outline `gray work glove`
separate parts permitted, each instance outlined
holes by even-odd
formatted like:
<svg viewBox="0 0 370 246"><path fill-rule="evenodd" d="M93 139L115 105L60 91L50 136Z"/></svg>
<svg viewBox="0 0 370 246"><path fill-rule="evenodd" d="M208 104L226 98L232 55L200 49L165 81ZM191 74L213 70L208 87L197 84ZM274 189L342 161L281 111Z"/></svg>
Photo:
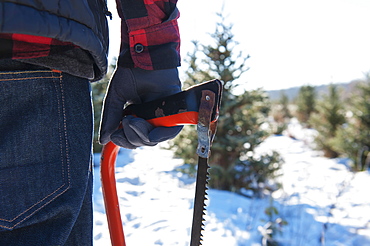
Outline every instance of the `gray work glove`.
<svg viewBox="0 0 370 246"><path fill-rule="evenodd" d="M181 130L183 126L167 127L155 127L143 119L130 116L122 117L122 112L126 103L130 103L139 104L177 93L181 91L181 82L179 81L177 68L160 70L145 70L138 68L124 68L118 66L109 84L108 90L104 101L102 118L101 120L99 141L103 145L111 141L117 145L125 148L132 149L142 146L154 146L160 142L174 138ZM119 129L120 124L122 124L122 128Z"/></svg>

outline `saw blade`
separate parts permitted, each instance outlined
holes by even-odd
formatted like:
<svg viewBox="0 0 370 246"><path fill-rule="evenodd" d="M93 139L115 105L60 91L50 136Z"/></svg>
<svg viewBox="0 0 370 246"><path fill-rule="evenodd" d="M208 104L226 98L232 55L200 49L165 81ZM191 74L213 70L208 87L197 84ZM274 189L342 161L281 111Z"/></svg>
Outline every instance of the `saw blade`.
<svg viewBox="0 0 370 246"><path fill-rule="evenodd" d="M204 229L204 219L206 203L205 202L207 193L206 193L209 176L208 169L209 168L208 161L210 154L210 149L216 130L217 120L213 122L211 120L212 112L214 111L218 112L218 108L219 104L215 101L216 96L214 92L209 90L203 90L199 109L197 129L198 135L198 144L197 153L199 157L195 191L195 195L193 213L193 218L191 236L190 246L198 246L202 244L202 232Z"/></svg>
<svg viewBox="0 0 370 246"><path fill-rule="evenodd" d="M205 215L206 206L205 202L207 199L207 194L206 190L208 190L207 186L209 177L208 169L209 167L208 162L208 158L199 157L198 164L197 176L196 181L195 196L193 214L193 218L191 235L191 239L190 246L198 246L202 244L202 236L203 238L202 231L204 230L204 226L203 222L206 220L202 217Z"/></svg>

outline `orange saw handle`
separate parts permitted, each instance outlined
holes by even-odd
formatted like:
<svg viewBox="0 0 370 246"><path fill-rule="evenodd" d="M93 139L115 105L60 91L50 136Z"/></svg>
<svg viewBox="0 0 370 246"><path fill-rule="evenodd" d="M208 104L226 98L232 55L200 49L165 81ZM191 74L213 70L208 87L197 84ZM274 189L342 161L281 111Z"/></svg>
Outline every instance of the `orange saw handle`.
<svg viewBox="0 0 370 246"><path fill-rule="evenodd" d="M211 120L213 122L217 120L219 112L218 111L220 106L222 85L219 80L213 80L188 88L188 89L173 95L141 104L134 104L130 105L123 110L123 116L128 115L133 115L146 120L154 126L164 126L169 127L179 125L193 125L198 123L198 114L202 96L202 92L206 90L215 93L215 106L212 111Z"/></svg>
<svg viewBox="0 0 370 246"><path fill-rule="evenodd" d="M198 124L198 113L200 104L200 100L202 96L202 91L209 90L215 93L216 97L216 107L214 107L212 114L211 121L217 121L219 105L221 100L221 93L222 85L219 80L214 80L191 87L186 90L171 96L163 98L142 104L132 104L125 108L123 112L123 116L128 115L133 115L144 119L155 126L163 126L168 127L181 125ZM102 189L111 241L112 246L126 246L123 228L121 218L117 193L115 174L115 166L117 154L119 150L119 146L115 145L112 141L103 146L101 157L101 175Z"/></svg>
<svg viewBox="0 0 370 246"><path fill-rule="evenodd" d="M106 212L107 219L108 223L108 227L110 232L111 244L114 246L126 246L125 241L123 228L122 224L117 193L116 185L115 172L115 165L117 154L119 150L119 146L115 145L113 142L109 142L103 146L101 157L101 174L102 190Z"/></svg>

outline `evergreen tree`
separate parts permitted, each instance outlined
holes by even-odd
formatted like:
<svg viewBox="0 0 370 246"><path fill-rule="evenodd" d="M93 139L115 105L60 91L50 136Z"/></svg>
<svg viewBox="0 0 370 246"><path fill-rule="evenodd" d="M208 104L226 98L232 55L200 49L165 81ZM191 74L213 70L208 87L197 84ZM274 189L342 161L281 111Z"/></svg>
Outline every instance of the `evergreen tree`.
<svg viewBox="0 0 370 246"><path fill-rule="evenodd" d="M273 119L272 128L272 132L275 134L282 134L282 132L286 129L290 119L292 117L289 108L289 99L287 95L282 90L279 101L271 105L271 112Z"/></svg>
<svg viewBox="0 0 370 246"><path fill-rule="evenodd" d="M352 115L348 120L348 123L339 128L336 138L332 141L332 145L338 152L346 154L353 162L353 168L355 171L359 171L367 169L370 163L370 151L369 153L370 145L370 73L367 73L363 81L356 85L356 89L349 101L349 108Z"/></svg>
<svg viewBox="0 0 370 246"><path fill-rule="evenodd" d="M283 118L291 118L291 114L289 108L289 99L288 97L284 92L283 90L281 93L281 96L279 102L281 106L281 110Z"/></svg>
<svg viewBox="0 0 370 246"><path fill-rule="evenodd" d="M331 158L334 158L338 156L338 152L333 149L331 142L336 135L338 129L341 125L345 123L345 117L344 112L343 103L340 99L340 97L337 86L333 85L330 85L328 95L323 95L323 99L317 102L317 112L312 114L310 118L309 122L312 127L318 131L318 135L315 137L315 141L317 148L324 151L324 156Z"/></svg>
<svg viewBox="0 0 370 246"><path fill-rule="evenodd" d="M306 85L308 86L302 86L299 91L299 93L297 97L297 117L300 122L305 124L308 123L311 113L315 112L315 103L316 99L315 88L312 86Z"/></svg>
<svg viewBox="0 0 370 246"><path fill-rule="evenodd" d="M273 178L280 166L280 159L277 153L263 156L255 155L254 150L268 135L267 131L263 130L262 125L266 122L270 104L267 95L261 90L246 91L240 95L234 95L233 90L238 86L235 81L250 68L244 66L249 56L244 57L242 53L234 54L237 46L232 33L232 25L226 25L224 19L220 13L221 21L216 24L216 31L211 36L216 44L212 45L200 45L195 41L195 51L189 55L186 85L191 85L217 78L223 81L223 90L221 106L216 136L212 148L210 161L211 169L211 176L210 185L215 188L238 191L243 188L252 189L257 193L262 191L260 183L264 183L269 178ZM195 128L186 127L174 141L176 148L175 155L184 159L186 163L194 165L196 161L194 157L197 144L197 134ZM205 57L199 62L201 56Z"/></svg>

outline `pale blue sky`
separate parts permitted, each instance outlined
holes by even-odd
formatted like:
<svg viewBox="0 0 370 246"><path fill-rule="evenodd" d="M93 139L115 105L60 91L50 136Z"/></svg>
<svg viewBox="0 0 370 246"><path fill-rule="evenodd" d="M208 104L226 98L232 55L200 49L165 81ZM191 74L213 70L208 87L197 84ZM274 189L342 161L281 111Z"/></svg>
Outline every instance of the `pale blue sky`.
<svg viewBox="0 0 370 246"><path fill-rule="evenodd" d="M236 39L240 44L237 48L252 57L246 62L250 69L240 81L245 84L244 88L248 89L260 87L267 89L279 89L308 84L315 85L342 82L346 82L363 77L363 73L370 71L370 0L365 0L179 0L178 5L181 15L179 22L182 44L181 52L183 59L192 49L191 40L199 40L203 45L210 42L209 33L213 31L217 20L216 13L221 11L224 5L224 12L228 17L227 21L234 24L233 32ZM116 52L119 42L119 31L114 31L118 18L110 22L111 30L111 55ZM184 62L180 72L187 67ZM114 1L110 1L110 7L114 5ZM111 7L111 11L115 10Z"/></svg>

